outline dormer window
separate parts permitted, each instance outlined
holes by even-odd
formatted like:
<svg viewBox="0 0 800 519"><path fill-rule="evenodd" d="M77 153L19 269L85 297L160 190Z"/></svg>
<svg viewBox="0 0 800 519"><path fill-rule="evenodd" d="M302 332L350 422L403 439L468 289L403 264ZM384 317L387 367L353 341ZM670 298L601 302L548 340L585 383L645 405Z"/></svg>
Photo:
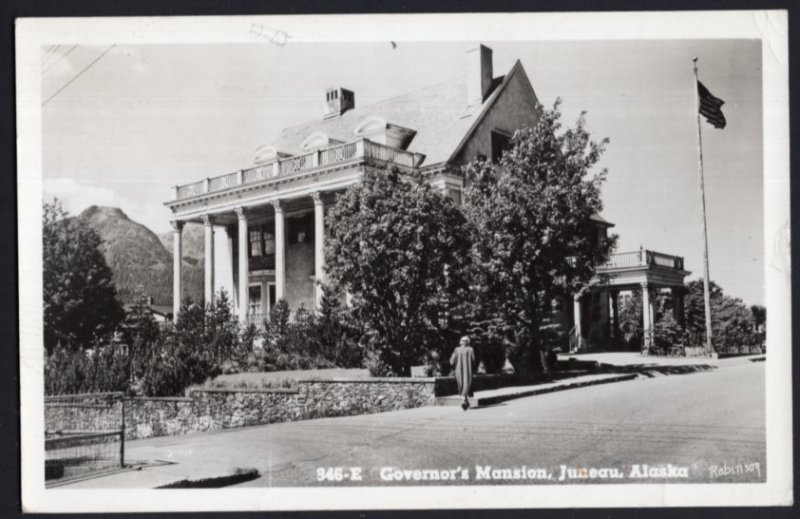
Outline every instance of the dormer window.
<svg viewBox="0 0 800 519"><path fill-rule="evenodd" d="M255 150L253 164L259 165L266 164L291 155L287 153L278 151L275 147L263 145L259 147Z"/></svg>
<svg viewBox="0 0 800 519"><path fill-rule="evenodd" d="M326 134L322 132L314 132L303 141L300 146L303 151L311 151L320 148L343 143L343 141L332 139Z"/></svg>
<svg viewBox="0 0 800 519"><path fill-rule="evenodd" d="M372 116L366 118L359 123L354 130L355 137L365 138L373 142L386 145L397 149L406 150L416 134L415 130L399 126L388 122L384 119L378 116Z"/></svg>

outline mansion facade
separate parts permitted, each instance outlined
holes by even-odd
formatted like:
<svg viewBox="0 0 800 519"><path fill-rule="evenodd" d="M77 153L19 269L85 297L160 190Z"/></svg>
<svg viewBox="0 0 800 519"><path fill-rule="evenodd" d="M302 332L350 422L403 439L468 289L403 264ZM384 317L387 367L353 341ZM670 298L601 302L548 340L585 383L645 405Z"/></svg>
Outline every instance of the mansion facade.
<svg viewBox="0 0 800 519"><path fill-rule="evenodd" d="M260 323L279 299L285 299L292 309L317 307L321 297L321 285L325 280L325 213L337 195L359 181L367 170L395 167L402 172L416 172L458 203L465 184L459 168L479 155L496 161L518 129L536 124L541 107L520 60L504 76L493 75L492 50L482 45L467 51L465 77L361 107L357 106L355 93L344 88L329 88L321 99L322 113L320 119L284 129L274 142L257 150L252 164L235 172L174 187L171 199L165 203L171 210L174 233L174 316L179 313L181 298L181 232L186 221L205 224L205 299L209 303L222 288L232 295L234 310L242 322ZM575 297L572 305L563 305L563 323L570 328L572 350L607 348L619 341L618 304L621 291L642 290L644 331L653 327L655 291L670 288L675 301L682 301L685 272L682 258L643 250L613 255L608 264L598 267L590 286ZM611 224L598 215L594 218L599 239L604 239ZM675 303L676 318L682 322L682 304Z"/></svg>

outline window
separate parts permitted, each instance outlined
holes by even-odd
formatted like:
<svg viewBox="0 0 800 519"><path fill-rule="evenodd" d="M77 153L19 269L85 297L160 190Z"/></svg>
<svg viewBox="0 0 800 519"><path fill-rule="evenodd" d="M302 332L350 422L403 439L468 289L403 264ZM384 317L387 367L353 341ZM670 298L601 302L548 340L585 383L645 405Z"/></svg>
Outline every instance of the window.
<svg viewBox="0 0 800 519"><path fill-rule="evenodd" d="M261 286L260 284L256 285L250 285L248 290L249 300L249 315L258 316L262 315Z"/></svg>
<svg viewBox="0 0 800 519"><path fill-rule="evenodd" d="M263 255L262 240L262 233L260 227L258 228L249 230L250 248L250 257L260 257Z"/></svg>
<svg viewBox="0 0 800 519"><path fill-rule="evenodd" d="M314 222L313 213L309 213L297 218L293 218L289 220L289 239L288 241L290 245L313 242Z"/></svg>
<svg viewBox="0 0 800 519"><path fill-rule="evenodd" d="M503 153L511 147L511 137L506 133L498 131L492 131L491 134L492 162L498 163Z"/></svg>
<svg viewBox="0 0 800 519"><path fill-rule="evenodd" d="M267 257L275 254L275 237L273 233L264 231L263 234L264 253Z"/></svg>

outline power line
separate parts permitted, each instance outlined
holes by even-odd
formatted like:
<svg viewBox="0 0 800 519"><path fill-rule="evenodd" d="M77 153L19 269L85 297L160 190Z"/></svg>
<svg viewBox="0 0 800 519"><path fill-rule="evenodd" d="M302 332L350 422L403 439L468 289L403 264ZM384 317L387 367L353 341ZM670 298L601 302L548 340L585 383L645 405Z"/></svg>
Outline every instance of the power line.
<svg viewBox="0 0 800 519"><path fill-rule="evenodd" d="M59 94L73 82L86 72L90 68L93 66L113 48L117 45L116 44L112 44L96 58L63 85L54 93L49 97L42 103L42 107L44 106Z"/></svg>
<svg viewBox="0 0 800 519"><path fill-rule="evenodd" d="M73 51L77 48L78 44L72 46L69 50L62 55L54 62L46 68L43 72L44 73L48 71L52 68L62 60Z"/></svg>

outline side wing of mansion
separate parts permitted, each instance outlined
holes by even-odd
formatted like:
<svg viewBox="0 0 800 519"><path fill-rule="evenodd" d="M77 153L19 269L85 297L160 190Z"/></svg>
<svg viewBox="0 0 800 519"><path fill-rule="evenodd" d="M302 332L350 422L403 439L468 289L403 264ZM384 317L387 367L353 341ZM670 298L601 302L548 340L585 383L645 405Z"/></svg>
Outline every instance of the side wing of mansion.
<svg viewBox="0 0 800 519"><path fill-rule="evenodd" d="M171 200L165 203L173 212L174 246L174 315L179 312L181 297L181 231L186 221L205 224L205 300L212 301L216 292L223 288L232 295L234 310L242 322L260 322L279 299L285 299L292 308L317 306L325 276L325 209L334 203L335 195L358 181L367 169L394 166L403 171L416 171L459 203L464 183L458 168L478 155L495 160L508 146L515 130L536 124L540 104L520 60L504 76L494 76L491 49L481 45L466 52L466 77L360 107L356 105L355 93L343 88L330 88L323 94L321 119L284 129L271 145L258 148L253 165L231 173L174 187ZM614 254L607 265L599 267L589 289L575 295L574 302L562 306L563 325L570 328L572 349L605 348L619 342L618 307L621 292L642 291L644 330L653 328L656 290L672 289L676 318L682 323L682 300L685 272L682 258L645 250ZM612 224L597 215L595 219L598 240L604 240Z"/></svg>

